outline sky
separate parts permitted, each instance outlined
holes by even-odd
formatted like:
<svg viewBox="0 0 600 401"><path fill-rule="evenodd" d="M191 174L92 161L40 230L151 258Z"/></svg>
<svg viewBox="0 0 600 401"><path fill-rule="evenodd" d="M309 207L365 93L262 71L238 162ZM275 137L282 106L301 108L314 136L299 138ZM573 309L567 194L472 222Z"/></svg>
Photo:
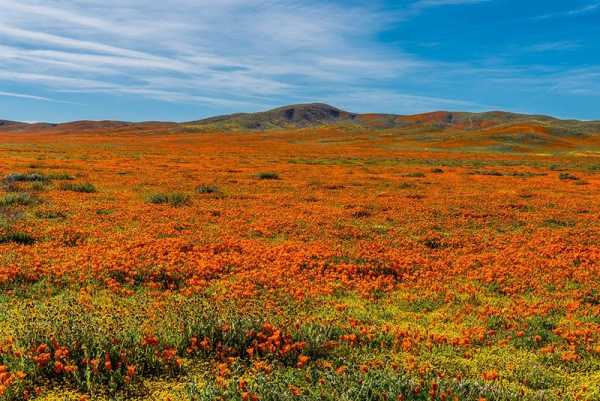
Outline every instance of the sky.
<svg viewBox="0 0 600 401"><path fill-rule="evenodd" d="M500 110L582 119L600 119L600 0L187 0L0 0L0 119L57 122L88 119L187 121L232 112L257 111L292 103L324 102L350 111L412 114L437 110L483 111Z"/></svg>

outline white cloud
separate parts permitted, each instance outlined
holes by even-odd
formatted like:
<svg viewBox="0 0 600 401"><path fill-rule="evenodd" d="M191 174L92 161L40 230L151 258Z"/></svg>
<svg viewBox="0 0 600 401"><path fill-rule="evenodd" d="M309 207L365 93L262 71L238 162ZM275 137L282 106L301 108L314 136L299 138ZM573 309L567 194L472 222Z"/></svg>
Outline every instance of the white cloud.
<svg viewBox="0 0 600 401"><path fill-rule="evenodd" d="M578 42L570 41L558 41L554 42L550 42L540 43L526 47L526 51L539 52L564 51L575 50L581 48L582 44Z"/></svg>
<svg viewBox="0 0 600 401"><path fill-rule="evenodd" d="M521 79L528 82L523 90L543 87L577 91L580 80L571 83L554 69L542 71L507 65L492 67L473 62L447 63L423 59L377 41L377 35L402 20L436 7L482 4L493 0L419 0L408 3L394 14L378 7L379 1L328 2L319 0L172 0L164 2L140 0L0 0L0 82L20 83L24 88L41 88L65 97L90 93L112 94L181 103L214 105L232 110L249 109L302 100L312 101L323 97L335 104L362 105L361 110L385 101L387 110L409 111L451 107L480 108L477 104L467 101L415 94L432 93L418 88L419 84L451 85L476 79L488 83ZM566 41L539 45L532 51L548 51L568 47ZM402 87L406 81L412 89L393 91L390 87ZM372 88L389 88L383 92Z"/></svg>
<svg viewBox="0 0 600 401"><path fill-rule="evenodd" d="M33 95L20 93L8 92L4 91L0 91L0 96L5 97L11 97L25 99L41 101L60 103L72 103L70 102L66 102L59 100L42 96Z"/></svg>
<svg viewBox="0 0 600 401"><path fill-rule="evenodd" d="M567 10L562 12L543 14L533 18L537 20L542 20L559 18L572 17L576 17L584 15L600 10L600 2L596 1L583 6Z"/></svg>

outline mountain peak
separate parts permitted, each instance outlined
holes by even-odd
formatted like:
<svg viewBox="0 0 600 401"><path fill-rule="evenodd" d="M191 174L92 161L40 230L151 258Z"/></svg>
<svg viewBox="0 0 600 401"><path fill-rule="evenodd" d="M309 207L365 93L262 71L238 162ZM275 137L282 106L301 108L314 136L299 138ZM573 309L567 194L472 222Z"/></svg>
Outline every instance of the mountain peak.
<svg viewBox="0 0 600 401"><path fill-rule="evenodd" d="M201 120L189 123L192 125L215 125L223 129L244 129L255 130L274 129L303 128L335 124L354 119L359 115L347 112L327 104L321 103L311 103L307 104L299 104L289 105L262 112L252 113L241 113L215 117Z"/></svg>

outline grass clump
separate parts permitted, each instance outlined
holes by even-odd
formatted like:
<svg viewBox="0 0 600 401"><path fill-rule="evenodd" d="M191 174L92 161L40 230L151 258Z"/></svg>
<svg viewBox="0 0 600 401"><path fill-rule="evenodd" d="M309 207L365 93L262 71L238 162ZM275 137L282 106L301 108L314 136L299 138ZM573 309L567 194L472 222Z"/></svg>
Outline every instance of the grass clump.
<svg viewBox="0 0 600 401"><path fill-rule="evenodd" d="M220 191L218 187L213 185L202 184L196 187L196 192L200 194L210 194L219 193Z"/></svg>
<svg viewBox="0 0 600 401"><path fill-rule="evenodd" d="M425 176L425 174L421 172L412 172L414 173L409 173L405 175L404 176L404 177L413 178L424 178Z"/></svg>
<svg viewBox="0 0 600 401"><path fill-rule="evenodd" d="M189 204L189 196L185 194L178 192L173 192L169 193L161 193L152 195L148 198L148 202L155 204L168 204L175 207L185 206L185 205Z"/></svg>
<svg viewBox="0 0 600 401"><path fill-rule="evenodd" d="M11 232L11 233L0 235L0 244L13 243L24 245L30 245L34 244L35 240L31 235L25 233L19 232Z"/></svg>
<svg viewBox="0 0 600 401"><path fill-rule="evenodd" d="M280 175L274 172L261 172L257 174L257 178L263 180L276 180L280 179Z"/></svg>
<svg viewBox="0 0 600 401"><path fill-rule="evenodd" d="M27 193L10 193L1 198L0 199L0 207L17 206L27 206L35 203L36 199Z"/></svg>
<svg viewBox="0 0 600 401"><path fill-rule="evenodd" d="M83 193L93 193L98 192L96 188L93 184L89 183L66 183L62 185L61 184L61 189L65 191L69 191Z"/></svg>
<svg viewBox="0 0 600 401"><path fill-rule="evenodd" d="M12 182L38 182L45 181L48 179L43 174L35 173L12 173L5 177L5 181Z"/></svg>
<svg viewBox="0 0 600 401"><path fill-rule="evenodd" d="M562 180L571 180L575 181L578 180L578 177L569 173L565 172L559 174L559 179Z"/></svg>
<svg viewBox="0 0 600 401"><path fill-rule="evenodd" d="M55 210L38 210L35 214L36 217L42 219L47 219L51 220L60 219L64 219L68 216L64 212Z"/></svg>
<svg viewBox="0 0 600 401"><path fill-rule="evenodd" d="M49 175L46 177L50 180L73 180L76 178L66 173L54 173Z"/></svg>
<svg viewBox="0 0 600 401"><path fill-rule="evenodd" d="M544 225L548 227L555 228L564 228L575 227L576 223L573 221L566 220L562 220L551 218L553 219L548 219L544 221Z"/></svg>

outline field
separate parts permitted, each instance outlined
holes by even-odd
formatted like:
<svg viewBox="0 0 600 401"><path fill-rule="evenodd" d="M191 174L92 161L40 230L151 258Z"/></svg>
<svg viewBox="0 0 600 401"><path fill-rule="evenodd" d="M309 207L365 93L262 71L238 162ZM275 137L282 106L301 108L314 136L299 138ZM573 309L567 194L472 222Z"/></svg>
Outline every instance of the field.
<svg viewBox="0 0 600 401"><path fill-rule="evenodd" d="M0 139L0 400L68 400L328 400L549 401L600 400L600 160L597 153L580 151L570 137L542 143L501 133L503 142L520 144L518 149L480 141L474 134L444 142L388 131L322 129L252 133L137 132L127 131L1 133ZM589 138L581 149L593 149Z"/></svg>

